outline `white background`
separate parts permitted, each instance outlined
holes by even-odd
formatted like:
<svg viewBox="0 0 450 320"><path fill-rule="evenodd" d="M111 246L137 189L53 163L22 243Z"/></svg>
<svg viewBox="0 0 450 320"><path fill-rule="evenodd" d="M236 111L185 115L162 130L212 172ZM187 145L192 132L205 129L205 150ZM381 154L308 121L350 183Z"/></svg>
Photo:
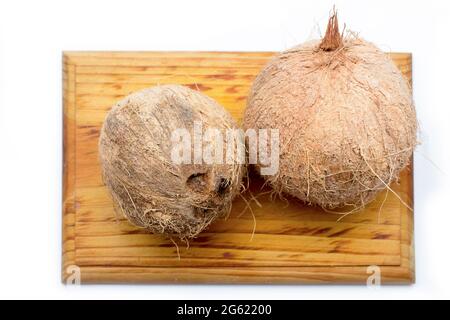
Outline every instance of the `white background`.
<svg viewBox="0 0 450 320"><path fill-rule="evenodd" d="M0 298L272 298L276 299L333 298L450 298L450 211L447 204L450 200L449 175L450 87L449 76L450 6L447 1L279 1L132 1L19 1L0 2ZM61 51L66 50L224 50L236 51L282 50L309 38L318 24L323 31L333 2L337 5L341 21L365 38L377 44L384 50L413 52L414 93L421 130L421 144L415 155L415 230L417 281L413 286L390 286L374 289L358 286L177 286L172 285L102 286L65 287L60 282L61 230L61 163L62 145Z"/></svg>

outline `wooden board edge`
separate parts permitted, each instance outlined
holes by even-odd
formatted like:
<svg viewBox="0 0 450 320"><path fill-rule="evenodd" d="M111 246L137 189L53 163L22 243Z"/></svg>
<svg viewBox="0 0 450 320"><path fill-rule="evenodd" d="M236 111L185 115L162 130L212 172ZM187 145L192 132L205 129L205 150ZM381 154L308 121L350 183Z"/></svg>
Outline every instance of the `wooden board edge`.
<svg viewBox="0 0 450 320"><path fill-rule="evenodd" d="M409 230L411 235L410 242L410 257L409 265L411 276L411 283L414 284L416 280L415 256L415 244L414 227L415 223L414 215L414 211L413 211L411 215ZM414 155L411 161L411 186L410 184L411 190L410 192L411 196L411 206L414 210L415 205L415 200L414 202L415 197L414 178ZM414 82L413 73L413 56L414 55L410 54L411 75L410 79L411 79L410 83L413 97L414 99L413 90L413 80Z"/></svg>
<svg viewBox="0 0 450 320"><path fill-rule="evenodd" d="M404 237L402 237L401 242L406 246L404 250L401 250L402 261L406 261L400 265L404 268L409 280L409 284L414 284L416 279L415 268L415 255L414 232L414 155L411 157L409 169L411 172L410 176L410 180L408 193L410 196L408 204L412 210L405 207L402 222L402 226L405 230ZM408 78L411 90L411 94L413 95L413 57L412 53L406 53L405 55L409 66L410 66Z"/></svg>
<svg viewBox="0 0 450 320"><path fill-rule="evenodd" d="M405 251L401 250L402 256L402 261L405 260L405 268L407 269L411 284L414 284L416 279L415 268L415 261L414 224L414 158L412 158L410 167L411 169L411 180L409 193L411 196L409 204L413 210L406 209L407 214L405 216L406 224L405 229L408 236L405 240L407 247Z"/></svg>
<svg viewBox="0 0 450 320"><path fill-rule="evenodd" d="M159 268L155 267L139 268L93 267L81 267L80 275L82 284L123 284L130 283L161 284L259 284L282 285L315 284L340 285L367 285L367 281L370 275L370 271L366 265L361 267L303 267L299 268L287 267L270 268L266 267L226 268ZM381 278L381 285L407 285L411 284L410 272L407 268L396 266L385 266L380 268Z"/></svg>
<svg viewBox="0 0 450 320"><path fill-rule="evenodd" d="M400 251L401 263L399 267L402 271L401 277L408 280L408 284L415 284L415 270L414 237L414 175L413 164L414 158L411 157L409 169L411 172L408 183L408 193L410 196L405 201L406 205L401 205L400 220L401 233L400 240Z"/></svg>
<svg viewBox="0 0 450 320"><path fill-rule="evenodd" d="M240 56L247 56L248 58L265 59L269 58L279 51L197 51L181 50L179 51L64 51L63 54L70 63L80 66L88 66L92 65L92 61L99 61L107 59L115 59L125 56L123 55L134 56L138 56L142 59L160 57L166 53L169 54L177 54L181 56L187 56L195 55L193 56L203 55L207 56L211 55L211 57L216 56L231 57L239 55ZM411 60L412 53L408 52L384 52L391 57L398 59Z"/></svg>
<svg viewBox="0 0 450 320"><path fill-rule="evenodd" d="M72 61L71 56L63 52L62 57L63 98L63 140L62 138L63 148L62 201L62 249L61 272L61 281L65 282L70 274L70 270L75 264L75 178L76 174L75 169L75 129L76 125L75 116L75 88L76 66Z"/></svg>

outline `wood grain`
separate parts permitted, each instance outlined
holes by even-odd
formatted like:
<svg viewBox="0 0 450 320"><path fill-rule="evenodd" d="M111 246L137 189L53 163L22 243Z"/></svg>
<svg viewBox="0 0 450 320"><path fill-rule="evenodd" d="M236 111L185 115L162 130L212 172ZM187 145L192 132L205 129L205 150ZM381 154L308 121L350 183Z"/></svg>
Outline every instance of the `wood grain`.
<svg viewBox="0 0 450 320"><path fill-rule="evenodd" d="M188 245L179 243L180 259L173 242L160 236L148 234L143 230L130 225L123 217L116 216L110 197L101 180L97 149L99 131L106 113L114 103L131 92L157 84L174 83L182 84L201 91L218 101L240 122L242 118L247 93L255 76L274 53L267 52L64 52L63 58L64 134L63 229L63 255L62 274L63 282L70 274L68 267L75 266L80 267L82 283L138 283L142 282L217 283L365 283L368 276L367 267L373 265L381 267L382 283L412 283L414 279L413 215L393 193L383 194L360 213L349 215L337 222L339 215L326 213L319 209L306 206L294 198L270 200L260 178L252 175L250 192L258 197L261 207L251 201L253 215L240 197L235 200L230 218L215 223ZM391 186L408 205L413 206L412 168L407 168L402 173L398 184ZM411 54L391 53L392 58L408 80L411 81ZM243 197L250 198L248 193Z"/></svg>

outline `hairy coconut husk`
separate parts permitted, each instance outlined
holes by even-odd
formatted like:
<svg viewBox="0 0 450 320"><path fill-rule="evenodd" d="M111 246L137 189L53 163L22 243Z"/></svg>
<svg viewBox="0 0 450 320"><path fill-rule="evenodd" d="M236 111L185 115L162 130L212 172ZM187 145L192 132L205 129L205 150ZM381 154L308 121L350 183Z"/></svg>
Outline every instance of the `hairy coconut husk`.
<svg viewBox="0 0 450 320"><path fill-rule="evenodd" d="M193 238L218 217L222 217L229 212L233 197L239 192L241 181L245 167L237 162L230 164L175 164L171 157L172 146L171 135L174 130L184 128L192 135L194 121L200 121L204 129L211 128L222 130L236 127L236 123L225 109L217 103L199 92L177 85L165 85L147 89L131 94L115 105L108 114L102 128L99 143L100 160L103 172L103 179L111 194L118 211L124 214L134 225L148 229L151 233L158 233L181 238Z"/></svg>
<svg viewBox="0 0 450 320"><path fill-rule="evenodd" d="M316 204L325 208L334 208L349 205L360 207L374 199L378 192L398 178L399 173L410 161L416 142L416 116L409 85L391 59L374 45L350 33L344 38L339 32L336 13L329 20L327 32L322 40L310 41L276 55L263 69L255 80L249 95L244 120L244 128L280 129L280 162L278 175L264 177L277 192L284 192L299 198L310 204Z"/></svg>

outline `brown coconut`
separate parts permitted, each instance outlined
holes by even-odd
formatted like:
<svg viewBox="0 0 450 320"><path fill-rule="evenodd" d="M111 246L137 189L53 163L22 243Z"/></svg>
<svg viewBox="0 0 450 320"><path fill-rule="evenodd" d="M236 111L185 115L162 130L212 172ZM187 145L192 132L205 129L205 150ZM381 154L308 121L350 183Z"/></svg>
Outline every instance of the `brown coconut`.
<svg viewBox="0 0 450 320"><path fill-rule="evenodd" d="M374 45L349 33L345 38L339 33L337 16L333 14L329 21L326 34L322 40L309 41L277 55L267 64L256 78L250 91L244 121L244 128L272 128L280 130L280 161L278 174L264 177L276 191L290 194L310 204L315 204L328 209L349 205L360 207L374 199L379 191L385 189L390 183L398 178L399 173L410 161L416 142L416 115L409 85L391 59Z"/></svg>
<svg viewBox="0 0 450 320"><path fill-rule="evenodd" d="M147 89L131 94L115 105L107 115L102 128L99 143L99 151L104 181L112 196L116 209L126 217L134 225L144 228L153 233L158 233L181 238L193 238L217 218L225 216L230 210L232 200L239 191L244 168L238 161L231 164L175 164L171 156L173 144L171 138L172 132L177 129L184 128L192 135L194 121L201 122L203 129L212 128L223 130L236 127L236 123L225 109L213 100L199 92L179 85L165 85Z"/></svg>

